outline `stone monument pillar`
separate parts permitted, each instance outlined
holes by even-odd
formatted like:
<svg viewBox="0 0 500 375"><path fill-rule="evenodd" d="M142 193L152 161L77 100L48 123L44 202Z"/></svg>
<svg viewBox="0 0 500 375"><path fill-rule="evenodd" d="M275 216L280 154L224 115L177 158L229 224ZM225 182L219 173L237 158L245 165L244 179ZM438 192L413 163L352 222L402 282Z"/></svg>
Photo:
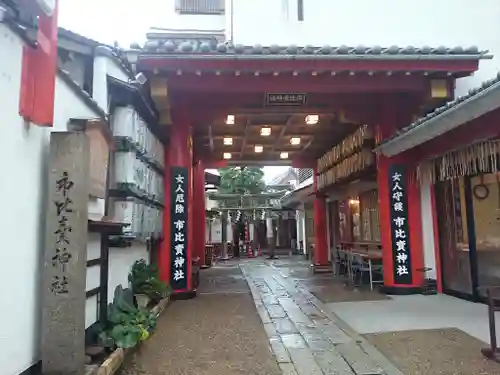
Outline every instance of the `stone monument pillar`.
<svg viewBox="0 0 500 375"><path fill-rule="evenodd" d="M49 164L49 178L47 199L44 268L42 278L42 374L79 375L84 372L85 338L86 270L86 256L88 225L87 207L90 189L89 166L90 155L88 138L84 132L59 132L51 134Z"/></svg>

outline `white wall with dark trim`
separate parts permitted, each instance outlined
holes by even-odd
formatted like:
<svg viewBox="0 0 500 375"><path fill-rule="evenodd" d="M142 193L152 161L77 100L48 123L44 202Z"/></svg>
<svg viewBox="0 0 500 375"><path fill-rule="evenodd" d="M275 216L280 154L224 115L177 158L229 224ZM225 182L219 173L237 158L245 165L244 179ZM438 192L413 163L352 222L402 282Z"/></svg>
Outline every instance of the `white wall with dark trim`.
<svg viewBox="0 0 500 375"><path fill-rule="evenodd" d="M433 219L437 213L432 206L432 200L431 191L434 187L427 183L422 183L420 187L421 197L421 209L422 231L422 245L424 257L424 267L431 268L432 270L427 272L426 276L430 278L436 279L437 272L436 271L436 254L437 248L435 242Z"/></svg>
<svg viewBox="0 0 500 375"><path fill-rule="evenodd" d="M3 57L0 61L0 153L0 171L3 177L0 186L0 206L2 210L0 217L0 235L4 242L0 254L0 262L3 266L0 276L0 298L9 307L0 310L0 320L9 324L4 324L0 336L0 375L17 375L34 365L40 358L41 292L39 288L43 262L48 151L51 132L67 131L70 118L91 119L100 116L94 109L89 107L66 81L58 76L56 80L54 123L53 128L43 128L27 122L18 115L21 79L23 40L4 24L0 23L0 53ZM110 285L111 295L118 282L128 285L127 277L132 263L139 258L148 259L145 244L140 246L112 251L110 262L116 266L110 272ZM90 326L97 318L97 299L95 295L86 302L86 327ZM103 217L104 209L103 200L89 200L89 216ZM88 271L87 290L97 286L99 282L98 268L93 267ZM91 233L87 250L92 259L100 248L99 240ZM127 75L113 62L105 62L111 67L107 73L119 78Z"/></svg>

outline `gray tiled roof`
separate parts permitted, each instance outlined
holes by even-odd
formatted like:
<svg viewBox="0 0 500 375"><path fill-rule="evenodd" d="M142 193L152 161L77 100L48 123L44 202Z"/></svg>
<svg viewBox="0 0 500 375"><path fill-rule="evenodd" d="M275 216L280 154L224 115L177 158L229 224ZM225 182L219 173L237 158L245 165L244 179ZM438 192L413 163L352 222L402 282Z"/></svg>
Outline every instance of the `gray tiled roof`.
<svg viewBox="0 0 500 375"><path fill-rule="evenodd" d="M467 101L472 101L481 94L484 90L492 88L496 86L500 87L500 71L495 77L482 83L481 86L471 89L467 94L457 98L436 109L425 116L420 118L414 122L398 131L391 137L380 143L379 147L412 130L421 126L423 126L429 121L440 115L444 115L459 105Z"/></svg>
<svg viewBox="0 0 500 375"><path fill-rule="evenodd" d="M276 45L266 46L259 45L249 46L245 46L240 44L232 45L228 42L224 43L219 43L213 41L180 40L168 39L158 39L147 41L142 48L144 53L181 54L206 55L208 54L227 55L298 55L349 56L377 56L389 58L395 56L420 56L424 55L435 56L442 56L453 55L477 57L487 54L488 51L481 51L475 46L466 48L457 46L459 47L448 48L443 46L435 47L417 47L409 46L405 47L393 46L388 47L374 46L369 47L365 46L339 46L335 47L326 45L320 47L316 46L306 46L300 47L295 45L283 46ZM136 44L130 47L136 49L140 47Z"/></svg>

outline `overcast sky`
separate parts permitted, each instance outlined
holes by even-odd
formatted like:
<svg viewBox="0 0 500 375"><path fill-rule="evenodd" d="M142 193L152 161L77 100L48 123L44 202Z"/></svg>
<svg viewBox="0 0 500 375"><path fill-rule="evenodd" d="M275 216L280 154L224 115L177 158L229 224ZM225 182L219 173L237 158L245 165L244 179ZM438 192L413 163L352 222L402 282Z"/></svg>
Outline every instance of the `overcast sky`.
<svg viewBox="0 0 500 375"><path fill-rule="evenodd" d="M124 47L128 47L131 42L140 42L144 40L146 31L152 26L167 26L169 22L169 15L173 7L173 0L60 0L59 19L59 25L80 34L103 43L111 44L116 40Z"/></svg>

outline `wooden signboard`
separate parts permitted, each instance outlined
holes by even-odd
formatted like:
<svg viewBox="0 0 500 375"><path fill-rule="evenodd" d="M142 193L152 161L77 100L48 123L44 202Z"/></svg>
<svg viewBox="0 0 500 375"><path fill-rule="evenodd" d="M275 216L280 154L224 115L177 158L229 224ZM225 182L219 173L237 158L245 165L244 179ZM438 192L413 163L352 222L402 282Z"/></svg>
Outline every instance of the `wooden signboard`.
<svg viewBox="0 0 500 375"><path fill-rule="evenodd" d="M267 93L265 99L265 106L304 106L307 102L307 95L304 93Z"/></svg>
<svg viewBox="0 0 500 375"><path fill-rule="evenodd" d="M391 165L389 172L389 194L392 244L394 283L406 285L412 284L412 272L410 246L410 235L408 219L407 181L406 172L404 166L398 165Z"/></svg>
<svg viewBox="0 0 500 375"><path fill-rule="evenodd" d="M189 223L188 216L188 188L190 182L188 176L188 169L184 167L171 167L170 177L171 189L170 217L171 219L171 260L170 285L175 292L181 292L189 290L190 268L190 255L188 251L188 232L188 227Z"/></svg>

